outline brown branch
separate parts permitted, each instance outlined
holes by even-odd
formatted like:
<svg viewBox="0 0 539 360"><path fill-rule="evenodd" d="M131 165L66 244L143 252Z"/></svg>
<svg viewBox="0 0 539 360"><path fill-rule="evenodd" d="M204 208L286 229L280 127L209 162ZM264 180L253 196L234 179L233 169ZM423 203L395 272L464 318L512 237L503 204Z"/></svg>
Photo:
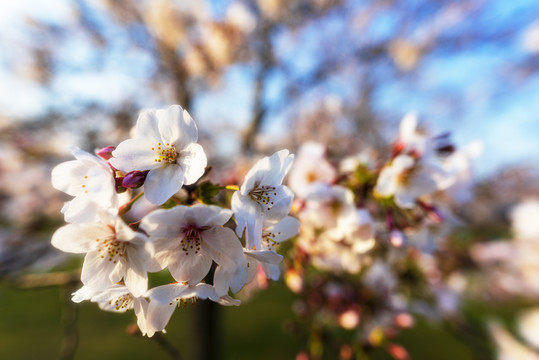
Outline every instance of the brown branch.
<svg viewBox="0 0 539 360"><path fill-rule="evenodd" d="M150 338L157 343L172 359L177 360L181 360L181 356L179 352L166 338L161 332L156 332L153 337Z"/></svg>
<svg viewBox="0 0 539 360"><path fill-rule="evenodd" d="M62 311L62 327L63 331L62 342L59 356L60 360L70 360L74 358L78 344L78 326L77 328L78 313L76 305L71 299L71 295L75 288L75 282L69 282L61 286L60 300Z"/></svg>
<svg viewBox="0 0 539 360"><path fill-rule="evenodd" d="M271 33L275 24L268 21L263 22L261 32L261 47L259 55L261 66L258 72L256 79L253 114L250 124L244 133L242 141L242 150L244 154L253 151L253 144L256 136L260 130L263 122L264 117L267 111L267 107L263 103L263 93L267 75L274 65L272 44L271 43Z"/></svg>
<svg viewBox="0 0 539 360"><path fill-rule="evenodd" d="M22 275L6 279L6 281L9 285L24 289L57 286L64 286L78 284L80 281L80 270L74 270L76 271L71 271L52 273L34 274Z"/></svg>

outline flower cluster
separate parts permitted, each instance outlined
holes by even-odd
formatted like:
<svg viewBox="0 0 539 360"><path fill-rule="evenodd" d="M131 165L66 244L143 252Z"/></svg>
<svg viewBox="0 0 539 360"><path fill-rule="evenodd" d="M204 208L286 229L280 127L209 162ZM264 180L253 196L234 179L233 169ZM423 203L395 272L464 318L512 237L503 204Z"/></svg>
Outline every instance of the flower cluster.
<svg viewBox="0 0 539 360"><path fill-rule="evenodd" d="M416 116L411 114L404 117L400 125L398 137L387 160L382 163L373 151L367 150L341 159L342 155L332 156L331 151L322 144L311 142L303 144L290 172L289 185L296 196L291 212L301 221L301 228L287 259L286 283L300 298L295 307L300 323L297 328L321 329L319 337L337 327L355 334L351 340L343 340L341 353L359 345L364 348L383 346L395 358L406 351L391 340L397 330L414 325L413 314L421 314L436 318L453 315L459 304L459 292L463 287L461 274L455 273L443 273L436 256L444 247L451 229L460 222L450 211L452 203L469 200L472 182L471 161L481 150L478 144L457 150L447 135L431 136L420 128ZM323 343L310 343L306 349L325 347ZM316 358L320 356L307 349L305 356Z"/></svg>
<svg viewBox="0 0 539 360"><path fill-rule="evenodd" d="M145 110L140 113L131 139L123 141L116 147L108 147L98 151L96 156L77 148L71 150L76 159L57 165L52 172L52 183L55 188L73 197L62 209L67 224L53 234L52 245L65 252L85 254L81 275L83 287L73 294L73 301L91 300L105 310L122 312L133 308L141 331L147 337L164 330L176 306L190 299L208 299L224 305L239 305L240 301L231 296L253 281L256 273L262 271L268 279L279 279L281 256L276 251L277 244L299 233L299 222L289 215L294 194L282 183L293 162L293 156L286 149L262 159L247 173L243 185L232 196L230 210L224 206L204 203L204 189L211 191L233 189L200 181L207 170L206 154L198 141L198 129L190 115L178 105L166 109ZM163 272L166 268L174 281L151 287L150 274ZM131 211L143 197L149 205L145 213Z"/></svg>

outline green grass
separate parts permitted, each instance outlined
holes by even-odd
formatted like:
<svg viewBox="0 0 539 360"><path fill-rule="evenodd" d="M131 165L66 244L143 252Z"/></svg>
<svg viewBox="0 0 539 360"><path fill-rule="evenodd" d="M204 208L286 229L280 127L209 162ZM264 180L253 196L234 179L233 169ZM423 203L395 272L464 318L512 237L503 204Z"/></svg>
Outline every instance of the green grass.
<svg viewBox="0 0 539 360"><path fill-rule="evenodd" d="M291 307L294 297L281 283L275 283L267 290L255 295L252 299L238 307L219 307L220 312L223 359L293 359L302 346L298 339L283 331L283 323L293 317ZM17 360L58 359L62 338L61 290L54 287L29 290L18 290L0 285L0 359ZM100 311L96 304L87 302L77 305L79 341L75 360L106 359L125 360L148 359L170 359L154 340L127 334L126 328L135 321L133 313L119 314ZM415 328L403 332L393 341L406 347L413 359L456 359L463 360L474 359L471 350L453 333L427 321L419 320ZM166 338L180 350L184 359L189 359L193 346L201 346L192 335L195 318L195 304L176 310L167 328ZM375 351L372 359L391 359L384 351ZM336 354L326 353L324 358L336 358Z"/></svg>

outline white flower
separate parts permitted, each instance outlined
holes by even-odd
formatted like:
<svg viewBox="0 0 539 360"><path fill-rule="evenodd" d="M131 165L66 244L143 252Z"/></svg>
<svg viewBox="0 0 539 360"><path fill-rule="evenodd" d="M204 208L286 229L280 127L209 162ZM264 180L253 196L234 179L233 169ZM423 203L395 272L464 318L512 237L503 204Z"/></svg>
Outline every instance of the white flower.
<svg viewBox="0 0 539 360"><path fill-rule="evenodd" d="M324 155L325 149L323 145L312 142L307 142L302 145L300 149L296 160L291 170L288 183L293 192L298 196L305 199L312 190L320 183L330 184L336 176L336 172L332 165L326 160Z"/></svg>
<svg viewBox="0 0 539 360"><path fill-rule="evenodd" d="M130 293L126 286L116 284L104 290L97 290L84 286L73 294L72 300L77 303L85 300L89 300L97 303L102 310L114 312L124 312L133 309L137 318L137 324L143 335L152 336L157 330L153 329L148 320L148 310L149 304L147 299L143 296L136 297Z"/></svg>
<svg viewBox="0 0 539 360"><path fill-rule="evenodd" d="M180 205L172 208L153 211L142 219L141 227L148 233L156 251L156 258L163 268L167 265L172 276L179 282L187 282L194 285L201 281L208 273L214 260L219 265L231 269L235 269L240 261L242 254L242 247L240 242L233 230L221 226L228 222L232 215L232 211L215 206L199 205L188 207Z"/></svg>
<svg viewBox="0 0 539 360"><path fill-rule="evenodd" d="M176 283L156 287L148 291L150 302L148 310L148 322L150 327L156 331L163 331L177 306L190 300L194 302L200 299L209 299L223 305L229 306L234 305L236 306L240 304L239 300L234 299L229 296L219 296L211 285L201 283L194 285L189 285Z"/></svg>
<svg viewBox="0 0 539 360"><path fill-rule="evenodd" d="M134 132L134 138L123 141L112 153L113 157L109 161L116 168L125 172L150 170L144 184L145 197L154 204L162 204L178 191L184 184L188 185L194 183L203 175L207 162L205 154L201 146L196 143L198 136L198 130L195 123L189 114L177 104L166 109L152 110L145 110L140 113Z"/></svg>
<svg viewBox="0 0 539 360"><path fill-rule="evenodd" d="M495 321L490 321L488 324L488 329L490 334L494 341L498 355L497 359L504 360L535 360L539 359L539 354L517 340L501 325Z"/></svg>
<svg viewBox="0 0 539 360"><path fill-rule="evenodd" d="M291 216L288 216L276 223L265 223L262 232L262 250L245 249L244 252L248 260L249 268L247 283L253 281L257 272L258 267L262 268L266 277L272 280L278 280L280 276L280 270L279 265L282 260L282 256L276 253L275 246L279 244L283 241L287 240L298 234L300 225L299 221Z"/></svg>
<svg viewBox="0 0 539 360"><path fill-rule="evenodd" d="M431 140L422 133L418 131L418 121L416 113L407 113L401 121L399 129L399 135L397 143L397 147L401 152L410 154L413 153L420 156L433 151L432 143Z"/></svg>
<svg viewBox="0 0 539 360"><path fill-rule="evenodd" d="M530 241L539 243L539 221L536 220L539 219L539 200L535 199L527 199L516 206L512 209L511 214L512 229L515 236L516 240Z"/></svg>
<svg viewBox="0 0 539 360"><path fill-rule="evenodd" d="M53 234L51 242L53 246L65 252L74 253L86 253L81 275L81 281L86 285L97 290L106 289L123 279L130 292L137 296L143 295L147 288L147 271L156 271L155 265L151 265L152 249L145 236L132 230L120 218L102 211L98 213L101 221L93 223L68 224L60 228Z"/></svg>
<svg viewBox="0 0 539 360"><path fill-rule="evenodd" d="M116 209L118 205L118 198L115 189L115 182L113 172L109 165L103 160L78 148L74 147L71 150L76 159L59 164L52 170L51 179L53 187L76 198L65 204L62 210L65 216L66 222L90 222L96 219L95 211L89 211L90 203L94 203L102 209Z"/></svg>
<svg viewBox="0 0 539 360"><path fill-rule="evenodd" d="M539 350L539 307L534 307L525 310L518 315L517 322L519 332L524 339L532 346L537 350Z"/></svg>
<svg viewBox="0 0 539 360"><path fill-rule="evenodd" d="M402 208L411 208L415 206L417 200L423 196L430 195L439 189L442 183L447 179L447 175L441 166L435 160L428 157L424 157L417 159L407 155L398 155L388 164L386 164L380 173L374 190L379 196L386 197L394 196L396 204Z"/></svg>
<svg viewBox="0 0 539 360"><path fill-rule="evenodd" d="M482 153L483 149L483 144L479 141L475 141L456 151L443 160L443 167L447 175L446 180L441 183L440 187L450 198L462 203L470 201L473 199L472 188L474 181L473 176L472 161Z"/></svg>
<svg viewBox="0 0 539 360"><path fill-rule="evenodd" d="M257 162L248 172L242 185L239 191L235 192L232 198L232 209L238 224L236 230L239 237L246 229L247 248L261 249L261 238L263 221L277 221L285 217L289 213L294 194L288 188L282 184L284 177L289 170L292 164L294 156L286 150L281 150L269 157L265 157Z"/></svg>
<svg viewBox="0 0 539 360"><path fill-rule="evenodd" d="M361 269L364 255L375 246L374 233L374 224L367 210L356 208L353 194L349 189L339 186L327 186L326 189L321 189L315 193L312 193L305 203L305 207L299 215L302 225L300 236L298 240L299 246L310 255L314 265L319 268L339 273L343 271L351 273L358 273Z"/></svg>

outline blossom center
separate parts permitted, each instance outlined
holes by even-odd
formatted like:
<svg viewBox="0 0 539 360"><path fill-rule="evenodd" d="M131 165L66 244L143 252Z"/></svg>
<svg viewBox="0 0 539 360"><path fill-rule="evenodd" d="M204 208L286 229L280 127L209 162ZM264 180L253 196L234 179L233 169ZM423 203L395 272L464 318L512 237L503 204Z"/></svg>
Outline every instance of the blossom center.
<svg viewBox="0 0 539 360"><path fill-rule="evenodd" d="M200 229L194 225L190 224L183 228L184 238L180 242L182 249L185 253L185 255L189 255L190 251L198 254L201 249L201 244Z"/></svg>
<svg viewBox="0 0 539 360"><path fill-rule="evenodd" d="M274 232L263 229L262 236L262 241L263 245L265 245L268 250L274 250L276 245L277 245L277 241L275 240L274 240L277 236L281 234L281 232L274 233Z"/></svg>
<svg viewBox="0 0 539 360"><path fill-rule="evenodd" d="M101 253L101 259L107 259L115 264L119 261L117 260L125 259L127 243L119 240L116 237L115 231L112 226L108 226L113 230L113 235L109 237L99 239L96 239L97 245L97 251Z"/></svg>
<svg viewBox="0 0 539 360"><path fill-rule="evenodd" d="M117 311L130 309L132 307L133 301L133 296L130 294L124 294L113 301L113 300L109 300L109 302L107 302L111 305L114 304L114 306Z"/></svg>
<svg viewBox="0 0 539 360"><path fill-rule="evenodd" d="M249 192L249 197L263 207L267 207L268 211L274 205L274 201L272 200L272 196L277 196L276 187L272 186L260 186L255 188Z"/></svg>
<svg viewBox="0 0 539 360"><path fill-rule="evenodd" d="M151 148L152 151L156 152L157 156L153 161L158 163L165 162L163 163L173 164L177 162L178 153L174 144L167 143L163 144L159 142L156 147Z"/></svg>

